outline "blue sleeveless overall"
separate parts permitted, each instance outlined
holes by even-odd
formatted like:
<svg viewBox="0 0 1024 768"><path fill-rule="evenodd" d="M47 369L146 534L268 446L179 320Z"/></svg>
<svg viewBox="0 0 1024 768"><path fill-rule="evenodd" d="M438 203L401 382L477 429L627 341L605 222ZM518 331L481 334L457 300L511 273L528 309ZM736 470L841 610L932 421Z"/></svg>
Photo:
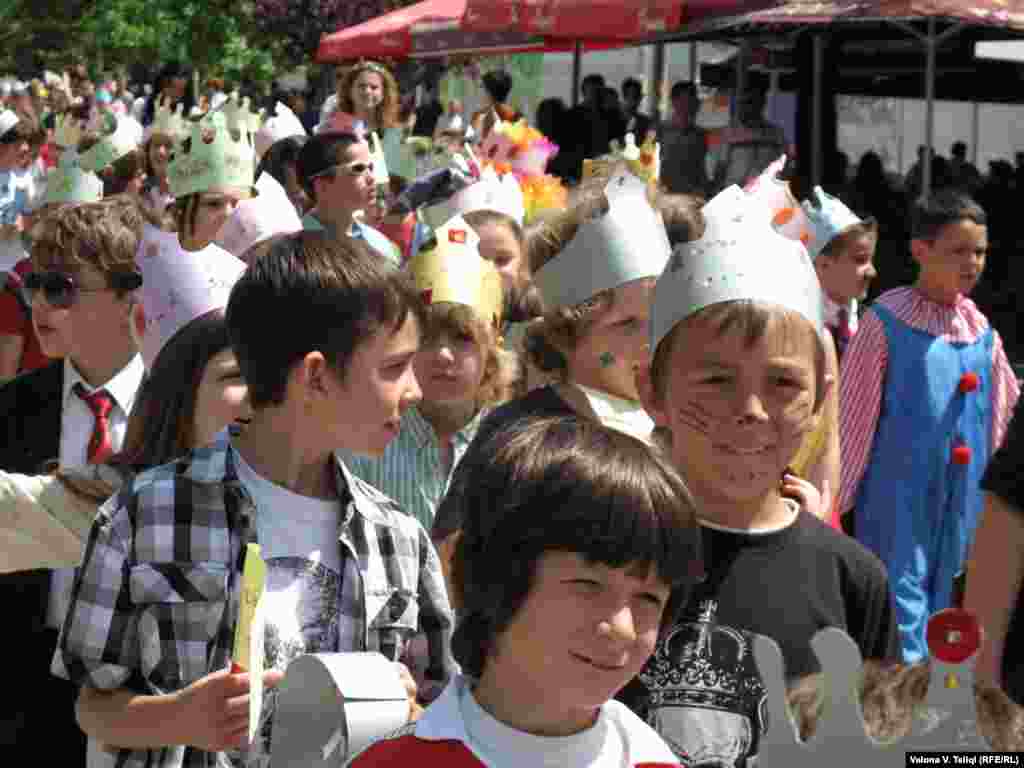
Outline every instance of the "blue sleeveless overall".
<svg viewBox="0 0 1024 768"><path fill-rule="evenodd" d="M905 662L913 663L928 655L924 632L930 614L951 605L953 576L962 568L983 504L979 485L990 455L993 332L990 327L973 344L951 343L901 322L887 308L876 305L873 309L884 325L888 346L888 360L880 414L869 462L855 504L855 530L858 540L880 557L888 569ZM961 393L959 384L966 371L978 375L979 385L973 392ZM953 463L953 450L963 444L971 451L967 464Z"/></svg>

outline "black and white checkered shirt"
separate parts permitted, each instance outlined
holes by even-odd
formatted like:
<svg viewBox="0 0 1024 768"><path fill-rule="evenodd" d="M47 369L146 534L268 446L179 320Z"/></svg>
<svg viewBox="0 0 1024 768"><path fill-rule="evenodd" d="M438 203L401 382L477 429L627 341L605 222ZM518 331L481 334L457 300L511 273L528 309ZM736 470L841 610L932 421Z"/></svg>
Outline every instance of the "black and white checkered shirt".
<svg viewBox="0 0 1024 768"><path fill-rule="evenodd" d="M237 618L242 565L246 543L255 541L254 504L236 474L237 457L226 433L220 439L178 461L141 474L101 508L94 522L52 667L55 675L101 690L125 688L143 695L170 694L229 664ZM338 538L344 556L357 562L361 583L344 588L341 602L353 647L338 650L374 651L423 671L428 691L440 691L452 673L450 643L452 616L436 551L418 520L402 513L393 501L354 476L337 461L337 488L349 490ZM231 765L225 754L178 746L151 750L122 750L110 755L110 765L119 768L191 768ZM427 650L422 660L405 655L414 645ZM421 634L427 642L409 643Z"/></svg>

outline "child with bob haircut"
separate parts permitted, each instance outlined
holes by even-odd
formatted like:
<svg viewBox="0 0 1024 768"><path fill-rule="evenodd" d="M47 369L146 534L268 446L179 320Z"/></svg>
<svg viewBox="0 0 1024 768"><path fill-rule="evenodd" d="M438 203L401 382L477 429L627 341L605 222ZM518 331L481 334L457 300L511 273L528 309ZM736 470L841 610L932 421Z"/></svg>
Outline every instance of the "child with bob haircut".
<svg viewBox="0 0 1024 768"><path fill-rule="evenodd" d="M652 366L640 383L641 395L657 425L670 431L669 452L677 469L686 477L699 508L708 578L691 593L678 622L664 635L653 659L622 697L667 739L683 763L743 766L756 754L764 723L765 692L751 654L751 632L768 636L779 644L789 671L798 676L814 671L817 664L809 640L821 627L834 626L849 632L866 658L885 658L895 652L895 632L884 567L861 546L814 516L793 498L801 495L787 468L805 438L820 420L829 387L820 288L804 246L775 232L761 204L733 186L703 207L704 236L677 248L656 287L651 311Z"/></svg>
<svg viewBox="0 0 1024 768"><path fill-rule="evenodd" d="M462 606L452 646L464 674L454 679L414 726L370 747L351 764L355 767L392 765L459 766L678 766L666 744L647 726L612 697L640 669L702 569L694 507L686 486L669 464L641 441L592 421L571 418L527 419L482 444L466 462L442 506L456 506L464 527L456 548L452 578L455 600Z"/></svg>
<svg viewBox="0 0 1024 768"><path fill-rule="evenodd" d="M503 314L502 279L493 264L480 256L481 240L463 218L457 216L436 231L437 248L417 253L408 266L414 285L428 305L421 346L413 363L423 399L403 414L399 434L379 458L353 457L351 467L355 474L397 501L404 512L415 516L428 531L434 519L434 513L449 484L453 472L476 433L479 424L494 405L504 401L512 376L511 354L502 349L499 335Z"/></svg>
<svg viewBox="0 0 1024 768"><path fill-rule="evenodd" d="M273 689L293 659L304 653L374 651L397 663L408 655L425 674L418 682L402 667L412 713L447 683L451 668L449 645L451 616L437 555L422 525L399 511L394 502L351 474L337 452L381 453L396 434L401 412L420 397L411 362L418 346L422 304L405 277L386 267L363 244L349 238L303 233L275 238L233 286L226 312L227 331L251 405L251 418L243 431L228 431L176 461L142 473L102 507L94 523L53 664L53 672L78 684L94 702L91 738L120 748L110 763L128 767L191 768L199 765L269 765L276 692L266 694L255 740L248 744L250 674L231 671L246 544L259 543L268 570L262 599L266 616L263 684ZM295 324L289 333L280 333L283 316ZM409 651L416 639L423 654Z"/></svg>
<svg viewBox="0 0 1024 768"><path fill-rule="evenodd" d="M926 656L925 629L928 616L950 606L955 576L962 570L984 502L980 484L989 459L1001 445L1019 395L1019 386L998 334L968 296L981 278L989 246L985 213L976 202L960 193L944 190L918 201L913 214L911 251L921 270L914 285L885 292L866 314L844 357L840 390L842 455L840 513L851 514L855 537L883 560L892 579L904 660L912 663Z"/></svg>

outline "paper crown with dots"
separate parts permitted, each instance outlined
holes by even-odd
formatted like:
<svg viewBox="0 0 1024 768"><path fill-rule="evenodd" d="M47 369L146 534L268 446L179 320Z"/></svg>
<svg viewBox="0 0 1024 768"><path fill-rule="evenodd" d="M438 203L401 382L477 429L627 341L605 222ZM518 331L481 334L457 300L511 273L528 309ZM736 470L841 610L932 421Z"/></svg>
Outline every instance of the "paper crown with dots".
<svg viewBox="0 0 1024 768"><path fill-rule="evenodd" d="M113 131L105 133L95 145L81 154L80 160L82 168L88 171L99 172L110 166L138 147L137 136L129 120L113 118Z"/></svg>
<svg viewBox="0 0 1024 768"><path fill-rule="evenodd" d="M807 248L810 244L813 236L807 216L792 192L789 183L780 179L780 175L788 158L784 155L774 162L759 176L753 179L745 188L747 194L765 206L770 217L771 224L781 234L790 239L799 241Z"/></svg>
<svg viewBox="0 0 1024 768"><path fill-rule="evenodd" d="M862 659L858 647L846 633L836 628L821 629L810 641L822 669L824 698L821 717L813 736L806 743L801 741L787 706L784 667L781 651L774 641L761 635L754 638L753 653L765 689L768 729L761 735L757 764L759 768L819 768L826 763L832 768L875 766L879 768L903 768L907 763L907 751L948 752L982 752L992 750L979 731L974 686L974 661L983 636L977 619L962 609L947 609L930 617L927 633L931 659L930 679L926 700L907 737L887 744L876 741L867 733L859 692L862 675ZM944 764L936 757L936 764Z"/></svg>
<svg viewBox="0 0 1024 768"><path fill-rule="evenodd" d="M46 178L45 204L51 204L96 202L103 198L103 182L97 175L82 168L78 153L73 148L65 150L60 157L57 166L49 171Z"/></svg>
<svg viewBox="0 0 1024 768"><path fill-rule="evenodd" d="M479 237L461 216L456 216L435 231L437 247L420 251L410 262L408 268L414 282L428 304L448 302L472 307L482 319L498 329L502 325L503 291L501 277L492 263L480 256L479 249Z"/></svg>
<svg viewBox="0 0 1024 768"><path fill-rule="evenodd" d="M140 242L136 260L143 279L140 294L144 324L140 344L142 356L147 369L151 369L159 353L176 334L193 320L213 310L226 307L231 290L247 266L243 262L225 251L211 252L189 252L181 246L176 234L145 225Z"/></svg>
<svg viewBox="0 0 1024 768"><path fill-rule="evenodd" d="M671 254L671 249L662 218L647 199L647 183L628 172L620 172L610 179L604 190L609 206L606 213L581 224L574 237L561 252L535 273L534 281L547 308L574 306L584 302L600 293L643 278L656 277L661 274Z"/></svg>
<svg viewBox="0 0 1024 768"><path fill-rule="evenodd" d="M763 202L747 194L737 186L730 186L709 201L702 210L705 224L704 235L697 240L676 246L667 267L655 286L650 317L650 336L651 354L655 353L659 344L677 324L706 307L731 301L750 300L778 306L798 313L809 320L819 333L823 333L823 305L820 284L806 249L800 242L784 237L772 226L770 210Z"/></svg>
<svg viewBox="0 0 1024 768"><path fill-rule="evenodd" d="M850 228L862 223L861 219L855 214L839 199L827 193L820 187L815 187L812 194L813 200L804 200L803 209L810 226L811 237L808 249L812 259L816 259L831 241Z"/></svg>
<svg viewBox="0 0 1024 768"><path fill-rule="evenodd" d="M172 197L178 198L191 194L217 189L231 188L250 191L255 194L254 185L255 153L252 136L247 119L236 114L229 124L227 115L221 110L210 113L192 125L188 139L177 147L168 166L168 180Z"/></svg>

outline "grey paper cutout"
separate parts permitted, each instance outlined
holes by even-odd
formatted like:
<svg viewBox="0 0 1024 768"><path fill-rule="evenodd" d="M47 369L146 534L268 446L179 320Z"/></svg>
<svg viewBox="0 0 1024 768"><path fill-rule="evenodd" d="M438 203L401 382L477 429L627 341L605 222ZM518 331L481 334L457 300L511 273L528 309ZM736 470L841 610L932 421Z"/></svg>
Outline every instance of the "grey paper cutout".
<svg viewBox="0 0 1024 768"><path fill-rule="evenodd" d="M904 768L906 751L990 751L978 732L973 687L973 658L960 665L947 665L933 658L930 685L924 708L932 714L931 722L917 720L907 738L891 743L878 743L867 734L860 703L859 688L862 671L862 661L858 647L845 632L837 628L825 628L811 638L811 646L821 665L825 698L815 735L806 743L801 742L786 703L786 689L783 659L778 645L770 638L756 635L753 642L754 657L767 694L768 728L761 738L756 768L834 768ZM945 677L952 672L958 674L959 686L955 689L945 688ZM941 720L936 726L936 714Z"/></svg>
<svg viewBox="0 0 1024 768"><path fill-rule="evenodd" d="M301 656L290 664L280 687L272 735L271 763L276 768L324 768L341 765L348 756L358 753L374 741L395 731L407 722L409 713L408 698L396 666L379 653L345 653L341 654L309 654Z"/></svg>

